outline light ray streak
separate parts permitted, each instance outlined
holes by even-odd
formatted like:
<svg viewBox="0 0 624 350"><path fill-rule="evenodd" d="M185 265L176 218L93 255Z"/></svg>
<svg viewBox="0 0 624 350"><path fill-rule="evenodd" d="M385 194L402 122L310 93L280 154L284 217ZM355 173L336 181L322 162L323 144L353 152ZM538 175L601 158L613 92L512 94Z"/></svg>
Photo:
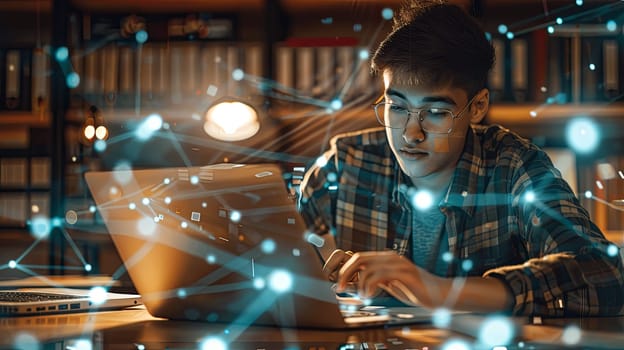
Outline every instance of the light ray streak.
<svg viewBox="0 0 624 350"><path fill-rule="evenodd" d="M82 265L82 269L84 269L84 265L88 264L87 263L80 251L78 247L76 245L74 241L65 229L61 228L61 231L67 242L71 247L75 254L81 262L83 266Z"/></svg>
<svg viewBox="0 0 624 350"><path fill-rule="evenodd" d="M20 261L25 258L25 256L29 254L40 242L43 238L44 237L39 237L41 238L37 238L29 247L28 246L25 250L15 261L19 264Z"/></svg>

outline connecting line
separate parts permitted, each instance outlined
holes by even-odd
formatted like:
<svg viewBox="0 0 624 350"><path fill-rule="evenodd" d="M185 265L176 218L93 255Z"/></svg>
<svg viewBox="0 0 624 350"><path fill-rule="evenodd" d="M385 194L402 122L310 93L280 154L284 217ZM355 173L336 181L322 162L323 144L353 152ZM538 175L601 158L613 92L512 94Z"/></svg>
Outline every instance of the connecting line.
<svg viewBox="0 0 624 350"><path fill-rule="evenodd" d="M598 202L606 205L610 208L619 211L624 212L624 207L613 204L603 199L596 197L592 195L591 198Z"/></svg>
<svg viewBox="0 0 624 350"><path fill-rule="evenodd" d="M21 256L20 256L15 260L18 265L20 261L36 247L40 242L43 238L43 237L39 238L38 238L24 251Z"/></svg>
<svg viewBox="0 0 624 350"><path fill-rule="evenodd" d="M173 146L184 163L186 167L187 167L191 166L191 162L187 155L184 152L175 134L169 129L168 129L166 133L167 137L171 142ZM155 134L159 136L159 133Z"/></svg>
<svg viewBox="0 0 624 350"><path fill-rule="evenodd" d="M82 269L84 269L84 265L88 264L87 263L80 251L73 240L65 229L61 228L61 232L62 231L64 236L74 252L79 259L83 265ZM64 267L67 268L72 268L70 267Z"/></svg>

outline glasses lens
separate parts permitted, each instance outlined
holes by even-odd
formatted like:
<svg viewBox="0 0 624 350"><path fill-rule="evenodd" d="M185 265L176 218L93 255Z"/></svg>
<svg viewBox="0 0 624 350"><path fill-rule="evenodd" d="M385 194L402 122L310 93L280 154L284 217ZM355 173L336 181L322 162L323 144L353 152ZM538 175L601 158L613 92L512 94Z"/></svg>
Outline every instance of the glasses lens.
<svg viewBox="0 0 624 350"><path fill-rule="evenodd" d="M421 126L423 130L435 133L447 133L452 128L453 124L453 116L451 111L443 109L430 109L428 110L424 110L420 113L421 117Z"/></svg>
<svg viewBox="0 0 624 350"><path fill-rule="evenodd" d="M447 133L452 129L453 123L453 116L451 111L444 109L430 109L426 110L410 111L406 108L388 103L380 103L375 106L375 112L378 122L385 127L401 129L406 127L410 115L419 119L421 128L425 131L435 133Z"/></svg>

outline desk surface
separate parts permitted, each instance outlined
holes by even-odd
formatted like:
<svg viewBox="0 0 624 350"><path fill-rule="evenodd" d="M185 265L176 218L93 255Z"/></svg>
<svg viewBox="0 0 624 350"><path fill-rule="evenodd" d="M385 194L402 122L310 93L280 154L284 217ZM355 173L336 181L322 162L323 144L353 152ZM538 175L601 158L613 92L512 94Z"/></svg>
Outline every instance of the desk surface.
<svg viewBox="0 0 624 350"><path fill-rule="evenodd" d="M111 349L219 349L216 343L202 347L205 342L219 340L225 342L224 350L253 349L305 350L360 349L360 344L365 343L372 349L381 344L387 349L438 349L451 340L463 341L472 349L478 348L474 338L453 330L436 328L429 324L420 324L407 327L372 328L355 330L317 330L283 329L272 327L248 327L166 320L153 317L141 306L124 310L74 314L8 318L0 318L0 342L0 348ZM549 319L539 324L526 324L522 326L521 336L506 349L560 349L564 344L568 348L593 348L624 349L624 317L606 318ZM80 345L79 341L88 341L89 346Z"/></svg>

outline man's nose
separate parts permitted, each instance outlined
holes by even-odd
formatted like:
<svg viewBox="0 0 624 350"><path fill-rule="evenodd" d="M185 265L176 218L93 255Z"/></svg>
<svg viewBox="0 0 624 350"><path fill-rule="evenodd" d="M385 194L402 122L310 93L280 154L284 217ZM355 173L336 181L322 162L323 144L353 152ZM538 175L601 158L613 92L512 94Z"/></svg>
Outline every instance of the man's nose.
<svg viewBox="0 0 624 350"><path fill-rule="evenodd" d="M409 144L414 143L419 143L425 141L425 134L420 124L419 120L419 116L416 114L411 114L406 124L404 129L403 136L404 140Z"/></svg>

